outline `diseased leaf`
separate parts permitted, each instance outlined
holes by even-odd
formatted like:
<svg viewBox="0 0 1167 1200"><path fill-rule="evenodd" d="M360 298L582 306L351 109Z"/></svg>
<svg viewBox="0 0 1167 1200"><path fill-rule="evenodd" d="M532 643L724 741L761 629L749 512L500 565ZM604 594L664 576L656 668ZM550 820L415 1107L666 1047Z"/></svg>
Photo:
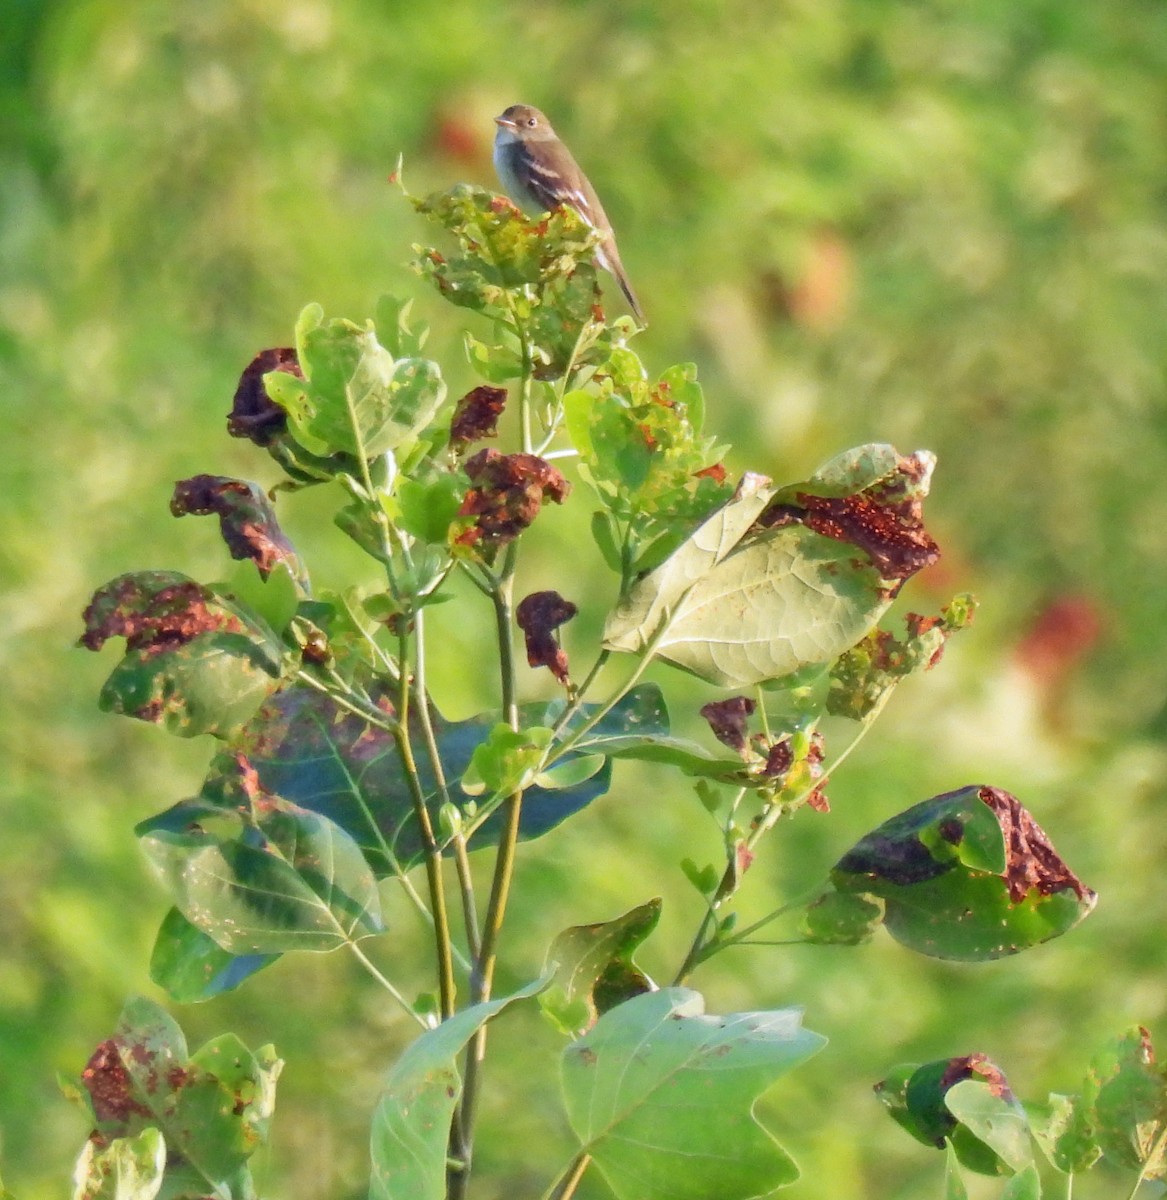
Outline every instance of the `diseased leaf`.
<svg viewBox="0 0 1167 1200"><path fill-rule="evenodd" d="M539 996L540 1007L560 1031L570 1036L577 1036L592 1026L600 1015L633 995L652 990L654 985L634 964L632 955L658 924L662 902L656 898L610 921L572 927L558 934L546 955L545 970L552 974L551 986Z"/></svg>
<svg viewBox="0 0 1167 1200"><path fill-rule="evenodd" d="M88 1138L74 1168L73 1200L153 1200L162 1188L166 1163L166 1147L164 1138L157 1128L149 1127L132 1137L117 1138L103 1146Z"/></svg>
<svg viewBox="0 0 1167 1200"><path fill-rule="evenodd" d="M308 589L306 570L295 549L281 528L270 499L257 483L204 474L176 483L171 502L171 512L177 517L185 515L218 515L222 539L234 559L253 561L265 580L278 564L284 564L303 591Z"/></svg>
<svg viewBox="0 0 1167 1200"><path fill-rule="evenodd" d="M170 732L187 738L207 732L224 736L243 723L278 685L284 669L283 649L275 636L227 598L177 572L137 572L120 576L97 591L84 613L86 629L81 641L85 647L97 651L110 637L126 638L126 654L102 687L100 708L162 725Z"/></svg>
<svg viewBox="0 0 1167 1200"><path fill-rule="evenodd" d="M146 1129L155 1128L165 1140L168 1183L178 1195L214 1192L224 1195L253 1194L246 1167L249 1157L265 1143L274 1104L275 1087L282 1065L269 1046L253 1054L233 1034L219 1037L188 1058L186 1041L176 1023L154 1003L138 997L125 1005L116 1033L97 1048L83 1072L81 1084L88 1095L98 1133L106 1140L135 1137Z"/></svg>
<svg viewBox="0 0 1167 1200"><path fill-rule="evenodd" d="M1167 1178L1167 1156L1162 1135L1167 1127L1167 1072L1157 1062L1147 1029L1135 1026L1107 1045L1092 1060L1083 1097L1090 1102L1097 1143L1107 1158L1127 1168L1140 1171L1147 1180Z"/></svg>
<svg viewBox="0 0 1167 1200"><path fill-rule="evenodd" d="M373 1118L371 1133L372 1173L370 1183L370 1200L442 1200L446 1195L447 1156L451 1120L462 1091L462 1080L455 1061L478 1028L514 1003L533 997L546 983L541 979L507 997L471 1006L426 1032L409 1045L389 1072Z"/></svg>
<svg viewBox="0 0 1167 1200"><path fill-rule="evenodd" d="M375 875L352 837L327 817L262 793L248 767L244 769L237 789L246 799L232 807L203 800L184 802L136 827L148 859L169 890L181 914L232 955L270 955L292 950L329 951L383 929Z"/></svg>
<svg viewBox="0 0 1167 1200"><path fill-rule="evenodd" d="M978 961L1015 953L1067 932L1093 909L1096 894L1082 884L1059 857L1042 830L1015 798L997 788L972 786L941 795L906 810L861 839L831 870L831 883L838 892L870 894L885 902L884 924L893 937L910 948L933 957Z"/></svg>
<svg viewBox="0 0 1167 1200"><path fill-rule="evenodd" d="M563 1059L563 1084L569 1120L583 1150L590 1154L619 1200L710 1200L735 1200L763 1196L797 1178L799 1172L791 1158L751 1115L759 1094L826 1044L824 1038L802 1029L799 1009L706 1016L701 995L679 987L637 996L604 1014L587 1034L567 1047Z"/></svg>
<svg viewBox="0 0 1167 1200"><path fill-rule="evenodd" d="M1094 1134L1090 1105L1084 1098L1051 1093L1047 1105L1027 1105L1033 1135L1053 1166L1063 1174L1077 1174L1090 1168L1102 1154Z"/></svg>

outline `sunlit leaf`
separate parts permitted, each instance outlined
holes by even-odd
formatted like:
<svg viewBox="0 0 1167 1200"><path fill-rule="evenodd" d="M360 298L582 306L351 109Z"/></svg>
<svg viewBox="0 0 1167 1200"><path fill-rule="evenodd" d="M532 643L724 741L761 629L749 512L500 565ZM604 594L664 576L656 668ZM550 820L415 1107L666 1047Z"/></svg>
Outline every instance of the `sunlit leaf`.
<svg viewBox="0 0 1167 1200"><path fill-rule="evenodd" d="M246 1174L247 1159L265 1142L274 1104L275 1087L282 1065L269 1046L253 1054L232 1034L222 1035L188 1058L185 1039L175 1022L159 1006L139 997L127 1003L114 1036L102 1043L91 1057L80 1081L89 1098L97 1130L108 1140L134 1136L153 1126L166 1141L168 1180L172 1173L198 1187L228 1195L251 1190Z"/></svg>
<svg viewBox="0 0 1167 1200"><path fill-rule="evenodd" d="M662 902L656 898L610 921L572 927L557 935L547 953L545 967L552 975L551 986L539 996L540 1006L560 1031L570 1036L577 1036L596 1022L598 1016L632 996L652 989L653 985L633 963L633 954L658 924Z"/></svg>
<svg viewBox="0 0 1167 1200"><path fill-rule="evenodd" d="M340 826L322 815L284 801L260 796L253 820L241 820L237 811L204 800L185 802L136 828L149 861L168 888L181 914L233 955L263 955L295 950L328 951L382 930L379 895L372 870L357 844Z"/></svg>
<svg viewBox="0 0 1167 1200"><path fill-rule="evenodd" d="M837 891L877 896L885 904L884 924L893 937L910 948L933 957L977 961L1013 954L1062 934L1086 917L1095 904L1095 893L1083 885L1058 856L1042 830L1015 798L995 787L967 787L913 806L866 835L835 865L830 880Z"/></svg>
<svg viewBox="0 0 1167 1200"><path fill-rule="evenodd" d="M701 996L687 989L673 988L639 996L607 1012L586 1035L568 1046L563 1056L563 1083L569 1121L584 1151L592 1157L619 1200L735 1200L761 1196L795 1180L799 1171L788 1154L751 1115L758 1095L821 1048L826 1040L802 1028L798 1009L706 1016Z"/></svg>
<svg viewBox="0 0 1167 1200"><path fill-rule="evenodd" d="M371 1132L372 1173L370 1183L370 1200L444 1200L451 1119L461 1094L462 1080L455 1060L478 1029L510 1005L534 996L546 983L541 979L509 996L475 1005L454 1015L435 1028L424 1033L408 1046L390 1071L375 1112Z"/></svg>
<svg viewBox="0 0 1167 1200"><path fill-rule="evenodd" d="M166 1147L164 1138L157 1128L150 1127L135 1136L115 1139L103 1147L91 1138L87 1140L75 1166L73 1200L152 1200L162 1188L166 1161Z"/></svg>
<svg viewBox="0 0 1167 1200"><path fill-rule="evenodd" d="M946 1092L945 1102L950 1112L976 1137L987 1145L1013 1170L1019 1172L1033 1164L1033 1153L1027 1114L1001 1078L988 1083L981 1078L968 1078L957 1083Z"/></svg>
<svg viewBox="0 0 1167 1200"><path fill-rule="evenodd" d="M287 413L291 430L306 449L315 454L342 453L373 458L415 437L434 419L445 397L445 385L435 362L417 357L397 358L378 341L371 323L364 326L337 317L326 322L319 304L305 307L297 324L297 350L303 378L281 371L269 373L264 381L270 395Z"/></svg>

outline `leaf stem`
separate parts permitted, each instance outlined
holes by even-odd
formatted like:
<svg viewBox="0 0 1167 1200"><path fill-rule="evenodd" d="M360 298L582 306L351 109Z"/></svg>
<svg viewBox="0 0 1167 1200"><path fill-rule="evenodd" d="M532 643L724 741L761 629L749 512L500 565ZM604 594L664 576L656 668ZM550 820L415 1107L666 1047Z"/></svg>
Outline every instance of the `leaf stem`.
<svg viewBox="0 0 1167 1200"><path fill-rule="evenodd" d="M591 1162L591 1155L585 1151L581 1151L572 1161L562 1174L556 1179L544 1195L543 1200L569 1200L574 1194L583 1176Z"/></svg>
<svg viewBox="0 0 1167 1200"><path fill-rule="evenodd" d="M409 1016L421 1025L423 1029L428 1029L429 1025L425 1018L413 1008L404 996L361 950L356 942L349 941L348 945L353 954L374 979L386 990Z"/></svg>
<svg viewBox="0 0 1167 1200"><path fill-rule="evenodd" d="M399 696L399 724L394 737L410 792L415 816L422 841L431 909L434 920L435 949L438 972L439 1002L442 1019L447 1019L455 1010L455 985L453 971L452 945L441 870L441 851L434 834L408 732L410 700L410 684L408 666L408 636L403 627L399 637L399 661L401 665Z"/></svg>
<svg viewBox="0 0 1167 1200"><path fill-rule="evenodd" d="M414 689L417 713L439 796L443 805L452 804L441 756L434 730L425 680L426 672L424 610L418 610L415 619L415 666ZM473 881L465 836L458 830L452 840L468 949L472 959L477 959L480 951L480 939Z"/></svg>

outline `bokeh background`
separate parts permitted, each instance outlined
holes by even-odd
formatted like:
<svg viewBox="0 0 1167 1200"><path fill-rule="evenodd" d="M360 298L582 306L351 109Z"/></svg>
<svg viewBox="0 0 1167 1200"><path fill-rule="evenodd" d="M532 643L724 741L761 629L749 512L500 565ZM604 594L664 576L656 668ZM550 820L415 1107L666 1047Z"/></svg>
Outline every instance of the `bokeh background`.
<svg viewBox="0 0 1167 1200"><path fill-rule="evenodd" d="M769 1095L761 1111L806 1170L789 1197L928 1198L941 1190L942 1158L900 1134L869 1092L892 1063L985 1050L1029 1099L1076 1087L1093 1046L1136 1020L1167 1038L1163 789L1167 535L1167 8L1154 1L987 0L589 0L381 2L370 0L0 0L0 804L0 1163L7 1185L26 1200L61 1194L87 1125L58 1091L57 1073L76 1076L131 992L155 995L146 962L166 901L143 867L131 825L198 787L210 749L96 711L96 692L115 659L76 650L80 611L93 588L129 568L172 567L211 580L227 570L212 522L174 521L166 509L173 480L204 471L277 481L259 450L225 438L224 418L239 370L260 347L285 344L303 303L362 319L382 292L414 293L453 388L474 382L458 358L464 314L446 307L408 272L412 243L430 236L387 180L400 151L415 193L463 180L491 185L491 116L520 98L546 109L603 196L652 327L637 343L652 370L694 359L705 382L710 429L734 446L728 465L797 480L839 449L877 439L940 456L928 521L946 557L907 591L920 610L969 588L984 607L936 672L910 683L831 787L832 814L802 813L754 865L743 907L750 915L809 885L858 835L907 804L972 781L1015 791L1100 899L1096 914L1070 936L1011 961L960 967L915 958L883 937L860 950L743 949L697 976L713 1010L799 1003L831 1047ZM364 1194L367 1122L380 1077L409 1030L351 963L335 957L287 959L230 997L176 1013L196 1042L228 1027L287 1058L272 1150L258 1168L263 1192L303 1200ZM555 931L663 894L666 915L643 964L666 978L700 914L677 862L716 854L716 831L684 784L622 769L608 798L526 851L503 986L530 978ZM556 1038L533 1019L498 1027L476 1196L538 1196L568 1151L548 1061ZM486 620L443 627L434 669L440 707L461 717L493 702L477 661ZM281 501L285 524L332 586L373 576L328 527L333 498L320 489ZM550 587L585 557L585 527L555 513L537 527L526 583ZM406 987L423 937L398 910L383 960ZM566 641L581 656L601 617L606 583L596 559L595 600ZM1117 1180L1084 1181L1074 1195L1115 1195ZM658 675L686 712L686 684Z"/></svg>

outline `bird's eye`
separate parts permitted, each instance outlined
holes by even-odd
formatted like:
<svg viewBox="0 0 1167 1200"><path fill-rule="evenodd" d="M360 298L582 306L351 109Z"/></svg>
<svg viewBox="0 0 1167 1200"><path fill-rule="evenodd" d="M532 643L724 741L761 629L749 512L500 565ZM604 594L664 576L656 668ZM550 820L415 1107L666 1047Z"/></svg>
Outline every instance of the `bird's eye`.
<svg viewBox="0 0 1167 1200"><path fill-rule="evenodd" d="M534 128L537 124L537 119L533 117L529 117L527 121L527 126Z"/></svg>

